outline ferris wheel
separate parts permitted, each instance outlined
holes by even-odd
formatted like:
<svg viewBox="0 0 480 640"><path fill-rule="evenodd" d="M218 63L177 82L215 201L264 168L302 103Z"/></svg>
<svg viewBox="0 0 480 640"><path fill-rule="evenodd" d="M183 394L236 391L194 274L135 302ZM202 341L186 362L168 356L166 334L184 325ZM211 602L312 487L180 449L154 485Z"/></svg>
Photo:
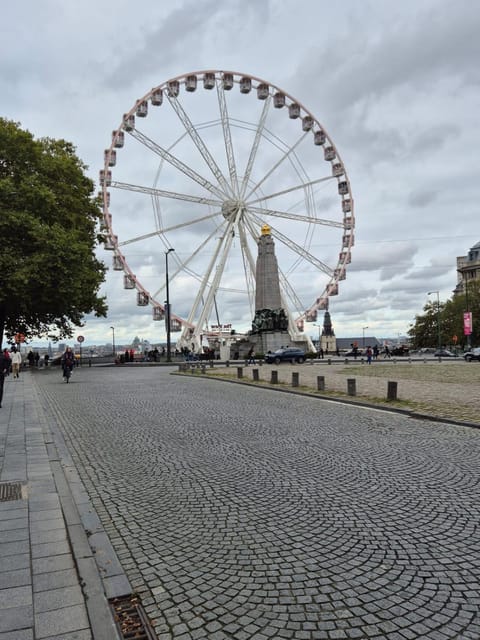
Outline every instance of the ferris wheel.
<svg viewBox="0 0 480 640"><path fill-rule="evenodd" d="M152 307L154 321L164 319L169 285L172 296L170 330L183 332L177 343L201 349L202 338L229 326L250 328L255 312L255 283L257 244L262 226L267 224L275 243L282 301L292 341L305 339L304 322L315 322L318 310L328 310L329 298L338 294L339 281L345 279L354 241L353 199L346 170L333 141L313 114L291 95L266 80L234 71L196 71L170 79L147 92L124 114L104 155L104 167L100 172L101 198L104 216L105 248L113 252L113 270L124 271L123 288L136 290L136 305Z"/></svg>

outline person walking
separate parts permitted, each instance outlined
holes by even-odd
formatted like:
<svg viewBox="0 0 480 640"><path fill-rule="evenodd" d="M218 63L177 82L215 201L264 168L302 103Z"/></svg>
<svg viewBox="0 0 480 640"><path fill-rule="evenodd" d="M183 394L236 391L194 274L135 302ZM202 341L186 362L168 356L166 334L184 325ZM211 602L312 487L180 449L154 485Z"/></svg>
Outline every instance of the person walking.
<svg viewBox="0 0 480 640"><path fill-rule="evenodd" d="M3 356L6 362L5 367L5 376L9 375L11 371L11 367L12 363L10 353L8 349L4 347L3 352Z"/></svg>
<svg viewBox="0 0 480 640"><path fill-rule="evenodd" d="M251 347L247 355L247 364L255 364L255 352L254 347Z"/></svg>
<svg viewBox="0 0 480 640"><path fill-rule="evenodd" d="M5 377L10 366L10 358L5 358L4 351L0 351L0 409L2 405L4 387L4 383Z"/></svg>
<svg viewBox="0 0 480 640"><path fill-rule="evenodd" d="M373 356L372 348L369 346L367 346L366 354L367 356L367 364L369 364L369 366L372 362L372 354Z"/></svg>
<svg viewBox="0 0 480 640"><path fill-rule="evenodd" d="M22 358L20 352L13 346L11 354L12 374L14 379L19 378L19 374L22 362Z"/></svg>

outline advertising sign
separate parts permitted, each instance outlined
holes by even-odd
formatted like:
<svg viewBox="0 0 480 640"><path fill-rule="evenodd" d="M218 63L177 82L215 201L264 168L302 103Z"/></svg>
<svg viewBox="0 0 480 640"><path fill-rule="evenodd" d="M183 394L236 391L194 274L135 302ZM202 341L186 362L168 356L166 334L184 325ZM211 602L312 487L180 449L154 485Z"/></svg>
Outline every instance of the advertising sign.
<svg viewBox="0 0 480 640"><path fill-rule="evenodd" d="M464 315L464 335L471 335L472 333L472 313L470 312L465 312Z"/></svg>

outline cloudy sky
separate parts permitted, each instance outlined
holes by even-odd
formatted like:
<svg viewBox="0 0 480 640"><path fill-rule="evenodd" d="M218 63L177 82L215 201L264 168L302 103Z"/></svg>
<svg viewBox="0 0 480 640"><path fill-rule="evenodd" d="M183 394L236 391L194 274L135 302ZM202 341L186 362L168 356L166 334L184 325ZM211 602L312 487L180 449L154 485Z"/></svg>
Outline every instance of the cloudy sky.
<svg viewBox="0 0 480 640"><path fill-rule="evenodd" d="M438 291L441 301L450 297L456 283L456 259L479 240L480 179L479 170L480 128L480 4L472 0L346 0L336 3L325 0L187 0L170 2L113 0L70 2L62 0L25 0L20 3L4 3L0 28L0 114L18 122L37 137L46 136L71 140L96 183L113 131L139 98L171 78L204 69L230 70L262 78L299 100L326 129L345 165L355 203L355 243L346 279L340 283L338 296L330 298L330 310L337 337L360 336L363 330L379 338L403 335L428 300L427 291ZM135 335L155 342L164 338L163 322L153 322L151 308L136 306L134 293L123 289L123 273L110 269L104 289L109 305L108 319L88 319L80 331L89 343L109 342L114 325L117 342L130 342ZM134 195L112 195L112 226L122 240L153 232L152 223ZM135 273L150 292L162 287L153 283L154 273L164 274L164 246L157 244L156 254L150 239L136 245L127 260L141 259ZM123 172L118 179L151 187L156 177L150 168L128 144L121 151ZM251 313L233 296L220 301L219 320L240 329L249 327ZM175 312L186 318L195 292L180 278L171 283L171 299ZM186 105L194 123L209 121L208 108L199 92ZM314 280L308 292L301 288L302 270L291 278L306 309L320 292ZM187 258L187 243L196 246L186 232L172 237L177 244L171 269ZM257 122L258 101L252 94L243 104L245 122ZM325 262L333 244L337 255L342 237L317 245L317 257ZM181 133L169 137L158 128L156 142L166 149ZM262 150L265 167L275 162L273 145ZM315 163L306 169L311 180L327 175L323 165L316 174ZM196 269L206 269L212 253L206 249ZM289 257L278 250L279 267L287 273ZM296 239L295 223L284 222L284 234ZM112 254L102 250L100 255L110 267ZM165 170L162 188L169 188L169 172ZM318 327L307 325L308 333L317 336ZM212 154L219 152L212 137ZM302 279L311 281L311 273L305 272ZM215 127L204 134L213 136Z"/></svg>

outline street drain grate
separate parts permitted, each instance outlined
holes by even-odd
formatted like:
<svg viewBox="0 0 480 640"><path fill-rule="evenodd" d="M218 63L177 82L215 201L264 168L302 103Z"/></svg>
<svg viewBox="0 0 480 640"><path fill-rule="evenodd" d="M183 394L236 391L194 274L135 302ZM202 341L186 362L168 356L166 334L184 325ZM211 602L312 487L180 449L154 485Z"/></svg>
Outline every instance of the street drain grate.
<svg viewBox="0 0 480 640"><path fill-rule="evenodd" d="M145 612L138 597L133 595L108 600L113 612L115 621L122 638L126 640L157 640L155 635Z"/></svg>
<svg viewBox="0 0 480 640"><path fill-rule="evenodd" d="M0 483L0 502L13 501L22 499L22 487L21 483Z"/></svg>

